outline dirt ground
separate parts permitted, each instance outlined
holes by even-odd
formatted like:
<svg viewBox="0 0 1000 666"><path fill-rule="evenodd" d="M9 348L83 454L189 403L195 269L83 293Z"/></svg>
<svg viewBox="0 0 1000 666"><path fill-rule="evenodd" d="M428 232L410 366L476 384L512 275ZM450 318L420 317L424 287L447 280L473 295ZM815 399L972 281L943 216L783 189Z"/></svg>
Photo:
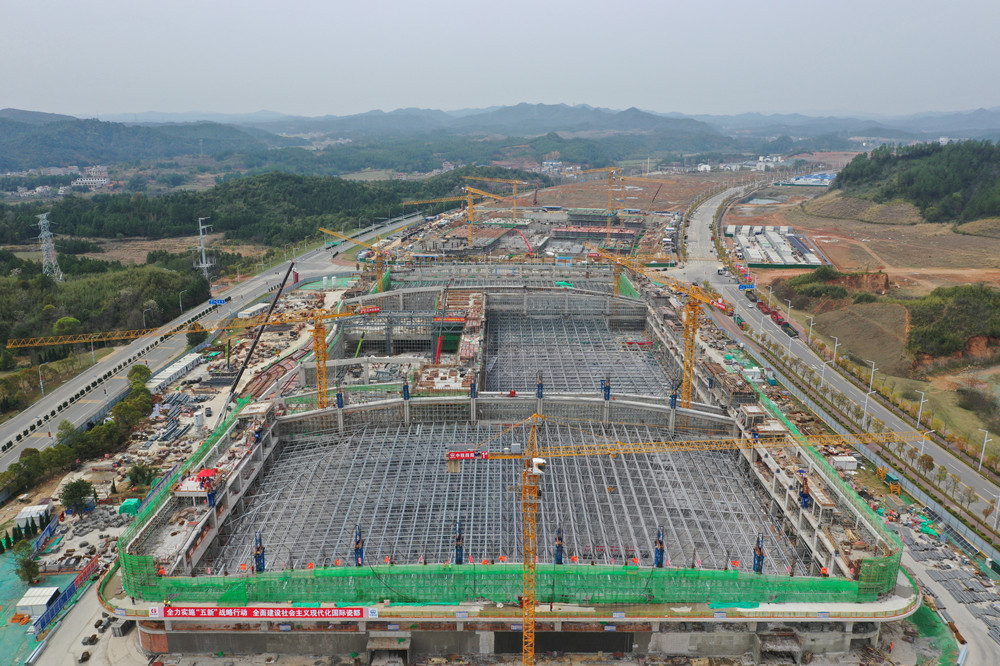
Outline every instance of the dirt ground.
<svg viewBox="0 0 1000 666"><path fill-rule="evenodd" d="M786 161L804 160L810 162L825 164L837 169L841 168L853 159L859 153L854 151L834 152L823 152L803 153L788 157Z"/></svg>
<svg viewBox="0 0 1000 666"><path fill-rule="evenodd" d="M834 336L843 341L850 341L846 346L856 356L874 361L881 372L892 375L907 376L913 361L905 349L907 317L906 309L902 305L879 303L853 305L817 315L815 321L818 329L828 336Z"/></svg>
<svg viewBox="0 0 1000 666"><path fill-rule="evenodd" d="M627 181L623 202L614 205L623 208L633 208L647 210L686 210L694 199L699 195L732 176L728 174L712 172L708 173L683 173L648 176L648 180L661 182ZM568 183L538 191L538 206L562 206L568 208L583 208L606 209L608 200L607 176L602 173L586 174L589 179L585 182ZM532 200L533 191L518 197L522 205ZM621 200L623 194L616 184L613 195L614 199Z"/></svg>
<svg viewBox="0 0 1000 666"><path fill-rule="evenodd" d="M159 239L130 239L124 240L88 239L100 245L104 251L100 253L89 253L84 256L107 261L120 261L124 263L144 263L147 253L154 250L165 250L172 253L188 252L199 244L199 237L195 235L186 237ZM228 253L242 253L244 257L263 255L266 247L249 244L224 242L224 233L206 235L206 247L218 249Z"/></svg>
<svg viewBox="0 0 1000 666"><path fill-rule="evenodd" d="M901 296L922 295L938 287L979 281L1000 285L1000 239L956 233L948 225L932 224L911 224L872 223L853 219L817 216L807 212L816 205L805 201L825 192L804 192L802 188L772 188L759 194L757 198L775 198L779 203L734 206L726 216L725 224L787 225L805 232L837 269L848 272L881 270L889 274L894 287ZM882 219L911 220L910 214L904 211L882 210ZM858 213L871 215L869 206L860 206Z"/></svg>

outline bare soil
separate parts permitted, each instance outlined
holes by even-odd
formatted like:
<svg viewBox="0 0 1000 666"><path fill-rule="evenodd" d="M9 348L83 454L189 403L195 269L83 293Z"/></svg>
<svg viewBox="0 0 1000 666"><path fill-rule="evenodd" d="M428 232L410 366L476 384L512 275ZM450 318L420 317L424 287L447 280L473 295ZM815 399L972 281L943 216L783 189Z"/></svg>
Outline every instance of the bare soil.
<svg viewBox="0 0 1000 666"><path fill-rule="evenodd" d="M839 219L850 219L879 224L921 224L923 220L918 208L910 203L901 201L881 204L865 199L843 196L840 191L832 191L814 199L802 207L805 212L816 217L827 217Z"/></svg>
<svg viewBox="0 0 1000 666"><path fill-rule="evenodd" d="M907 311L902 305L879 303L855 304L816 316L816 327L826 335L837 337L841 342L841 350L845 347L853 354L862 359L874 361L881 372L892 375L907 376L914 361L905 349L907 334Z"/></svg>
<svg viewBox="0 0 1000 666"><path fill-rule="evenodd" d="M649 176L649 180L661 182L626 181L624 203L616 205L621 207L648 210L686 210L698 196L727 179L728 174L711 172L707 173L683 173L660 176ZM586 182L570 183L540 190L538 194L538 206L561 206L569 208L583 208L606 209L608 201L607 177L603 173L587 174L590 179ZM613 197L622 199L620 188L616 185ZM534 192L524 194L530 202ZM524 206L524 198L519 194L519 200Z"/></svg>
<svg viewBox="0 0 1000 666"><path fill-rule="evenodd" d="M100 245L104 251L100 253L89 253L84 256L107 261L119 261L123 263L144 264L148 252L156 250L165 250L172 253L181 253L190 251L199 244L199 237L196 235L184 237L161 239L145 239L139 238L120 240L96 239L87 239ZM264 246L244 243L225 241L222 233L206 235L206 247L230 253L242 253L244 257L259 256L267 250Z"/></svg>
<svg viewBox="0 0 1000 666"><path fill-rule="evenodd" d="M976 236L954 232L950 226L938 224L913 223L904 207L894 205L877 209L869 201L844 199L834 194L826 194L802 205L800 198L788 198L784 203L734 206L726 217L724 224L787 225L805 233L836 268L845 272L882 270L890 275L894 294L902 296L919 296L941 286L982 282L1000 285L1000 221L995 222L999 237ZM818 206L825 212L877 216L881 223L873 223L847 217L818 216L809 213ZM761 197L780 198L770 191ZM989 229L989 223L985 222L979 227ZM899 223L887 223L894 219Z"/></svg>

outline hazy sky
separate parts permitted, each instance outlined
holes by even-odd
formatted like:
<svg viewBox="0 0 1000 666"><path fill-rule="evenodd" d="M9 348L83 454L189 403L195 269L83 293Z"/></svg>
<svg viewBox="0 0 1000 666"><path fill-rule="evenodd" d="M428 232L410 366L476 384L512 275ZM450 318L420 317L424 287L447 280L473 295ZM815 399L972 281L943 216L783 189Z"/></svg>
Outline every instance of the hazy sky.
<svg viewBox="0 0 1000 666"><path fill-rule="evenodd" d="M0 10L0 106L84 116L149 111L251 112L262 109L302 115L344 114L409 107L452 109L531 102L578 104L692 113L786 112L894 114L1000 106L1000 3L996 0L846 0L836 1L702 0L676 1L514 0L488 2L441 0L380 1L376 0L242 0L238 2L170 0L3 0Z"/></svg>

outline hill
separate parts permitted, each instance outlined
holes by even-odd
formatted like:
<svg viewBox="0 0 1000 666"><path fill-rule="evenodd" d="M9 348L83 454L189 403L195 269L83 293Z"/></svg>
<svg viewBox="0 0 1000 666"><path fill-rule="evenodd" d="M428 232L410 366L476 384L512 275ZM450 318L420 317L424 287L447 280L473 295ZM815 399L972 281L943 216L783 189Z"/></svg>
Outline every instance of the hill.
<svg viewBox="0 0 1000 666"><path fill-rule="evenodd" d="M17 171L45 166L108 164L147 159L158 159L202 152L210 154L226 151L251 151L295 144L295 140L275 136L265 132L206 122L157 126L134 126L114 123L6 109L0 116L0 171Z"/></svg>
<svg viewBox="0 0 1000 666"><path fill-rule="evenodd" d="M659 132L683 134L719 134L713 126L695 119L668 117L631 108L624 111L601 109L583 105L521 103L516 105L449 113L440 110L408 108L385 112L379 110L347 116L327 116L315 118L288 117L273 121L249 123L270 132L299 133L321 132L342 137L361 138L365 137L438 132L454 135L475 134L497 134L509 136L543 135L552 132L612 131L617 132Z"/></svg>
<svg viewBox="0 0 1000 666"><path fill-rule="evenodd" d="M943 145L932 143L905 147L887 145L856 157L839 173L833 184L847 195L884 203L899 200L914 204L927 222L963 222L1000 216L1000 148L990 141L965 141Z"/></svg>
<svg viewBox="0 0 1000 666"><path fill-rule="evenodd" d="M54 201L48 209L53 227L61 237L127 238L136 237L156 239L190 235L197 217L210 217L215 232L225 232L227 237L269 244L297 241L315 235L319 226L336 229L400 212L401 201L440 197L458 192L465 175L523 179L528 175L546 185L551 181L537 175L497 168L464 168L422 181L382 181L363 183L332 177L306 176L275 172L231 180L202 192L180 191L157 197L134 194L101 194L88 198L70 196ZM37 236L36 215L47 209L42 203L0 205L0 243L10 244L27 242Z"/></svg>

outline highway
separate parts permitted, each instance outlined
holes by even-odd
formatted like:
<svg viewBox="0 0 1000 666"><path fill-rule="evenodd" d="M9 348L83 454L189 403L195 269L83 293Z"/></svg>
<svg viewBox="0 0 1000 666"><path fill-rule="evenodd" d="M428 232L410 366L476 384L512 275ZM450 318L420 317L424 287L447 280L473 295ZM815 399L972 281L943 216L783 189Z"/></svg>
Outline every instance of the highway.
<svg viewBox="0 0 1000 666"><path fill-rule="evenodd" d="M741 314L750 328L762 330L786 350L790 348L791 354L822 375L829 384L860 406L864 406L866 390L856 386L833 369L832 364L828 364L824 374L823 367L824 359L805 345L804 338L791 339L770 318L759 311L738 288L737 283L730 277L718 275L717 270L721 264L715 254L712 239L712 224L715 213L725 198L740 190L732 189L709 199L692 215L688 231L688 260L683 268L685 279L694 282L708 281L727 300L735 305L737 314ZM1000 489L943 447L928 438L923 451L932 456L936 465L944 465L950 473L957 474L965 484L974 488L987 500L998 496ZM868 403L868 411L875 418L881 420L889 431L914 431L914 425L901 419L877 402L873 394Z"/></svg>
<svg viewBox="0 0 1000 666"><path fill-rule="evenodd" d="M22 451L28 448L42 449L55 444L56 430L64 419L81 428L104 410L109 399L128 390L127 372L134 363L145 363L154 374L180 356L187 347L186 335L174 335L159 343L159 337L144 337L119 347L96 364L46 395L21 413L0 425L0 443L15 442L12 446L0 456L0 470L6 470L10 464L18 460ZM181 316L160 328L165 333L194 316L200 318L206 315L212 320L233 317L249 303L280 282L287 268L286 263L244 281L217 296L230 296L232 301L213 310L206 301L186 310ZM352 270L333 265L328 249L316 248L294 258L300 280L324 276L352 274ZM392 220L387 227L357 235L358 240L369 240L379 234L388 234L421 218L415 214ZM52 413L61 404L108 372L113 373L111 377L90 390L61 412ZM35 423L37 428L17 442L15 437ZM346 241L337 248L341 253L355 245Z"/></svg>

